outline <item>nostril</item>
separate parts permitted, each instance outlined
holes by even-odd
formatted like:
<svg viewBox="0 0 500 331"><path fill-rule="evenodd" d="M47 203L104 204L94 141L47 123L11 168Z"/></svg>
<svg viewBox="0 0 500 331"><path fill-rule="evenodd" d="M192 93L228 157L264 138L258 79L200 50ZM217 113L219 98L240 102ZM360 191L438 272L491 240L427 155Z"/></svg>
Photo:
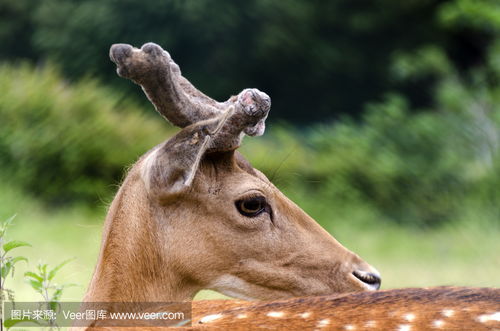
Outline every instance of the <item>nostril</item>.
<svg viewBox="0 0 500 331"><path fill-rule="evenodd" d="M356 278L364 283L369 285L373 288L377 290L379 289L381 284L381 280L380 276L374 273L370 273L370 272L356 270L352 273Z"/></svg>

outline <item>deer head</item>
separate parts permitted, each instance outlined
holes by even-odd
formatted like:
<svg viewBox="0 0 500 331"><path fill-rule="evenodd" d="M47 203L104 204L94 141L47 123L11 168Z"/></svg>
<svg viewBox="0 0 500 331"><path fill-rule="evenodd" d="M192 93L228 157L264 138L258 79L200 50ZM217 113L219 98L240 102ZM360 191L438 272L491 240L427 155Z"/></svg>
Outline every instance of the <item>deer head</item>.
<svg viewBox="0 0 500 331"><path fill-rule="evenodd" d="M149 151L131 168L111 206L106 220L100 257L85 301L173 301L190 300L200 289L212 289L233 297L245 299L274 299L300 296L329 294L379 289L380 279L378 272L355 254L344 247L274 186L262 173L255 169L236 151L244 135L254 136L263 134L270 107L270 97L256 89L247 89L223 102L216 102L193 87L183 76L169 54L156 44L147 43L140 50L124 44L113 45L110 51L111 60L117 64L118 75L130 79L141 86L159 113L182 130L170 139Z"/></svg>

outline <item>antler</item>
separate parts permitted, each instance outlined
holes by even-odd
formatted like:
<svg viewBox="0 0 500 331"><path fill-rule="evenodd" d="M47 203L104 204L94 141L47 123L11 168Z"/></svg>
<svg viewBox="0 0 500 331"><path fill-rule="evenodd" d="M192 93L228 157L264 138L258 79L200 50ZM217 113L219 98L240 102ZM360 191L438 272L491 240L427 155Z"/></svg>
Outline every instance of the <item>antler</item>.
<svg viewBox="0 0 500 331"><path fill-rule="evenodd" d="M192 124L219 116L227 111L231 106L248 108L249 112L269 111L270 105L270 97L256 89L245 89L237 97L232 97L224 102L218 102L207 96L194 87L189 81L182 76L179 66L172 60L168 52L162 49L158 44L148 43L138 49L126 44L114 44L110 50L110 59L117 64L117 73L122 77L130 79L141 86L158 112L173 124L182 128ZM264 118L251 127L244 128L244 132L248 135L262 135L265 129Z"/></svg>
<svg viewBox="0 0 500 331"><path fill-rule="evenodd" d="M265 120L270 109L270 99L268 95L256 89L246 89L224 102L217 102L196 89L188 80L182 77L179 67L161 47L153 43L147 43L140 49L124 44L114 44L110 50L110 59L117 64L117 72L122 77L128 78L141 86L159 113L175 125L184 129L149 155L144 163L142 175L150 192L179 193L190 186L200 163L205 153L231 151L238 147L244 134L252 136L264 134L265 128Z"/></svg>

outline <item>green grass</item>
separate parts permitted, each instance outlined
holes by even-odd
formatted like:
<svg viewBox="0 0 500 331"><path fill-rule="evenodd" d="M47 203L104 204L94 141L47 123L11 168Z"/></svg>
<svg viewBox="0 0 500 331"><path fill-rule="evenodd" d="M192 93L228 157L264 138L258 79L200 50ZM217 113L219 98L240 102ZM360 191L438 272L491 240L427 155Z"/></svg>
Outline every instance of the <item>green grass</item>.
<svg viewBox="0 0 500 331"><path fill-rule="evenodd" d="M16 249L15 254L26 256L29 260L29 266L19 262L16 268L14 279L7 279L6 287L15 290L16 301L29 301L40 300L39 294L35 293L29 285L25 283L22 276L26 270L34 270L39 262L49 263L52 267L67 259L74 258L72 262L63 267L56 278L56 283L76 283L80 286L67 288L62 299L66 301L80 301L92 274L100 244L101 222L105 213L104 205L93 211L86 208L79 208L65 209L58 211L45 209L36 201L25 196L11 187L1 187L0 192L0 199L2 203L0 207L0 216L2 220L15 213L17 215L7 233L7 238L28 241L33 247L24 247Z"/></svg>
<svg viewBox="0 0 500 331"><path fill-rule="evenodd" d="M345 224L337 230L331 231L343 244L360 255L379 270L383 277L383 288L408 287L421 287L442 285L500 287L500 280L497 276L500 269L500 243L498 239L500 235L500 230L498 226L480 224L467 223L451 225L447 227L430 231L423 231L393 226L370 227L366 229L356 228L350 228Z"/></svg>
<svg viewBox="0 0 500 331"><path fill-rule="evenodd" d="M383 288L448 285L460 285L500 287L500 279L498 275L500 268L500 228L498 224L490 224L478 221L458 222L443 228L425 231L401 227L386 222L372 223L348 222L342 219L326 222L329 216L322 217L311 212L344 245L357 253L381 272L383 277ZM0 187L0 217L4 219L13 214L18 214L8 233L8 238L29 241L33 247L19 248L17 253L27 256L30 261L29 266L18 265L15 278L7 280L7 287L14 290L18 301L39 300L38 295L32 291L21 277L25 271L34 269L39 260L55 265L69 258L76 258L61 270L56 281L62 283L77 283L81 286L68 288L63 296L64 301L80 301L87 287L95 265L100 245L102 224L106 211L106 205L102 203L93 209L75 207L71 209L53 210L44 209L34 200L27 197L11 187L4 186ZM197 295L196 299L216 298L222 296L209 291L203 291Z"/></svg>

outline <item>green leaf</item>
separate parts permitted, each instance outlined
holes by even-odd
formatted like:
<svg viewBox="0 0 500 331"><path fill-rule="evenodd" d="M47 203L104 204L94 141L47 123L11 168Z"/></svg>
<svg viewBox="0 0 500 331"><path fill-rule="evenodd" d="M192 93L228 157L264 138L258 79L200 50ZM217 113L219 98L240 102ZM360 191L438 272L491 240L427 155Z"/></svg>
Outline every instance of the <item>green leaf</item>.
<svg viewBox="0 0 500 331"><path fill-rule="evenodd" d="M28 280L28 282L32 287L35 291L40 292L41 292L42 286L43 285L39 282L34 280Z"/></svg>
<svg viewBox="0 0 500 331"><path fill-rule="evenodd" d="M24 273L25 277L30 277L40 282L40 283L43 282L43 278L37 274L33 272L28 272L30 271Z"/></svg>
<svg viewBox="0 0 500 331"><path fill-rule="evenodd" d="M2 278L6 278L10 271L12 267L12 263L8 262L7 261L4 265L4 266L1 267L0 274Z"/></svg>
<svg viewBox="0 0 500 331"><path fill-rule="evenodd" d="M48 280L52 280L58 271L65 265L75 259L69 259L64 261L55 267L50 271L48 276Z"/></svg>
<svg viewBox="0 0 500 331"><path fill-rule="evenodd" d="M63 288L61 288L63 287L56 289L53 294L51 300L52 302L56 302L59 301L60 298L63 292Z"/></svg>
<svg viewBox="0 0 500 331"><path fill-rule="evenodd" d="M22 320L20 320L8 319L4 321L4 324L3 322L5 328L10 328L19 323L24 322L26 321Z"/></svg>
<svg viewBox="0 0 500 331"><path fill-rule="evenodd" d="M17 256L19 257L13 257L11 261L13 265L17 263L17 262L24 261L27 263L28 263L28 259L27 258L22 256Z"/></svg>
<svg viewBox="0 0 500 331"><path fill-rule="evenodd" d="M22 256L20 256L13 258L9 257L4 264L4 267L0 273L2 277L6 277L9 273L10 272L13 278L14 276L14 265L18 262L23 261L28 262L27 258Z"/></svg>
<svg viewBox="0 0 500 331"><path fill-rule="evenodd" d="M30 246L32 245L26 242L15 240L8 242L3 245L3 249L5 253L6 253L15 248L20 247L26 246Z"/></svg>
<svg viewBox="0 0 500 331"><path fill-rule="evenodd" d="M56 311L56 312L60 310L60 303L54 299L53 299L49 302L49 306L51 310Z"/></svg>
<svg viewBox="0 0 500 331"><path fill-rule="evenodd" d="M2 230L4 230L5 231L10 225L14 219L17 215L18 214L14 214L14 215L10 217L10 218L3 222Z"/></svg>
<svg viewBox="0 0 500 331"><path fill-rule="evenodd" d="M44 276L44 278L47 273L46 271L47 267L47 264L39 264L38 268L40 272L40 274Z"/></svg>

